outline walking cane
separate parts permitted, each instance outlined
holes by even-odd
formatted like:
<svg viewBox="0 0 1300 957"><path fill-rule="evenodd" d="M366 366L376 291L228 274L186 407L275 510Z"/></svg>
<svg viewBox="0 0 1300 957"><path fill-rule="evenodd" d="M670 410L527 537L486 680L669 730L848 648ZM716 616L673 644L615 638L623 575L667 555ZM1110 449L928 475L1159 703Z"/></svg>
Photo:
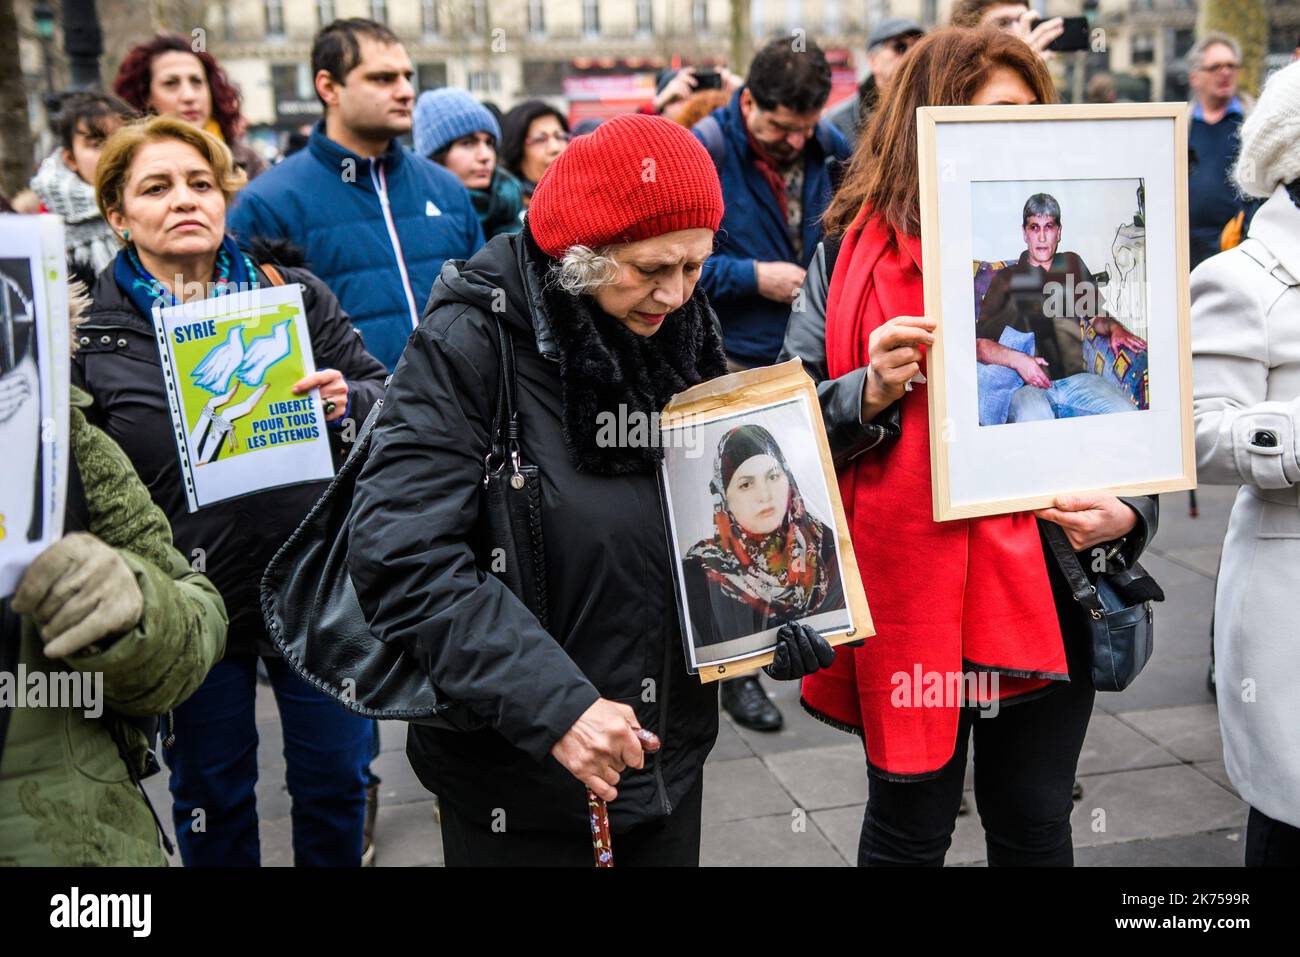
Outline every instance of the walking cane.
<svg viewBox="0 0 1300 957"><path fill-rule="evenodd" d="M614 867L607 803L588 788L587 793L595 868ZM642 744L643 750L647 753L653 753L660 749L660 740L653 732L639 728L635 732Z"/></svg>

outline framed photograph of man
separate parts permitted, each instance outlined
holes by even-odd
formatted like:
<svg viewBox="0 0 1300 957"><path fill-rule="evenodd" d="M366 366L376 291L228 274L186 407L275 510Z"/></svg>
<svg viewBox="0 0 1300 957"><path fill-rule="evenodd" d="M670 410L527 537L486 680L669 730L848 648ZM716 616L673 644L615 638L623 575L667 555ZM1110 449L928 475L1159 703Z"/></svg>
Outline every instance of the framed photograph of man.
<svg viewBox="0 0 1300 957"><path fill-rule="evenodd" d="M665 452L661 475L689 670L707 681L759 668L771 660L779 627L790 620L806 623L836 645L874 634L847 530L814 387L796 359L778 366L737 373L702 384L675 397L660 418L660 438Z"/></svg>
<svg viewBox="0 0 1300 957"><path fill-rule="evenodd" d="M1118 104L1101 106L1013 106L925 108L919 112L920 196L926 311L939 325L926 362L935 517L938 521L1046 507L1064 493L1148 494L1195 488L1189 317L1186 110L1183 104Z"/></svg>

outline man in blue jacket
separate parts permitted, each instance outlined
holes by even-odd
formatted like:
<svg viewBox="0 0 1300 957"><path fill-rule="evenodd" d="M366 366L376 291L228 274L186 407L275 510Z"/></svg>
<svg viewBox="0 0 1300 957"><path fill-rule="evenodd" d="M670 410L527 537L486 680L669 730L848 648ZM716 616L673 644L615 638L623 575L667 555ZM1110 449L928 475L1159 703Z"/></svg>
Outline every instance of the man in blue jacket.
<svg viewBox="0 0 1300 957"><path fill-rule="evenodd" d="M790 306L803 281L805 269L823 235L820 220L832 194L831 162L846 160L850 153L849 141L830 122L818 120L831 90L831 71L821 50L813 41L798 37L771 40L753 59L745 83L726 106L719 108L692 129L709 150L719 171L725 204L718 249L705 265L700 279L722 323L725 348L732 367L749 367L774 363L782 346Z"/></svg>
<svg viewBox="0 0 1300 957"><path fill-rule="evenodd" d="M849 156L850 144L833 124L819 119L831 89L831 71L818 44L799 36L771 40L753 57L745 82L728 103L697 123L692 132L703 142L719 171L725 206L717 250L704 265L700 280L720 319L728 362L731 371L775 363L781 349L792 302L803 284L805 270L823 235L820 219L832 194L831 164ZM778 731L784 718L754 675L724 681L720 690L721 705L738 724L758 731Z"/></svg>
<svg viewBox="0 0 1300 957"><path fill-rule="evenodd" d="M382 24L362 19L336 20L318 34L311 53L316 92L324 107L325 117L314 126L307 147L265 172L242 191L229 221L237 240L247 243L259 236L289 240L304 250L310 268L327 283L363 336L366 348L391 371L396 364L446 259L466 259L484 244L481 228L468 192L451 172L401 146L397 137L411 130L415 97L410 59L396 36Z"/></svg>
<svg viewBox="0 0 1300 957"><path fill-rule="evenodd" d="M1190 231L1190 265L1192 269L1221 250L1220 237L1223 229L1245 206L1232 181L1231 173L1239 148L1240 128L1247 109L1238 93L1242 49L1235 39L1225 34L1209 33L1188 52L1189 79L1194 95L1187 142L1193 159L1189 169L1188 184Z"/></svg>

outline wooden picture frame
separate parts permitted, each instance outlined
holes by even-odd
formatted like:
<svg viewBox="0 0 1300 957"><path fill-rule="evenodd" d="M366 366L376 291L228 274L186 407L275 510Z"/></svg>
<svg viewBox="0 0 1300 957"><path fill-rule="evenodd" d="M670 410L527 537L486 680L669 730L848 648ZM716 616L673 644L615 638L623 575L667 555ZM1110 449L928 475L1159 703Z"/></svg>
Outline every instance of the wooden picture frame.
<svg viewBox="0 0 1300 957"><path fill-rule="evenodd" d="M1049 507L1060 494L1142 495L1196 488L1192 391L1187 182L1188 105L1182 103L929 107L918 110L921 233L926 314L937 321L936 340L926 357L934 520L942 521ZM1085 259L1067 251L1072 241L1103 249L1105 216L1121 195L1135 195L1132 222L1119 221L1111 247L1116 265L1095 274L1087 267L1095 309L1089 316L1066 315L1078 323L1079 354L1092 357L1080 369L1071 344L1065 341L1049 364L1033 337L1010 346L994 343L1009 372L1025 364L1002 349L1019 349L1044 368L1042 395L1016 392L1030 380L1017 377L1002 385L1008 402L1006 417L999 420L1001 395L982 377L1005 373L974 357L992 340L977 341L974 330L981 317L981 275L1012 266L998 292L1027 278L1028 231L1014 244L1013 227L1034 228L1008 197L1052 195L1043 183L1069 193L1073 201L1057 203L1056 245L1034 247L1053 250L1045 277ZM1105 381L1080 380L1109 404L1087 411L1056 403L1056 386L1072 367ZM1006 238L1006 251L1023 250L1019 261L983 259L990 235ZM1132 312L1103 315L1123 295ZM1000 296L989 329L1010 307ZM1139 321L1146 336L1134 339L1125 324ZM1071 310L1078 300L1066 282L1064 301ZM1114 404L1117 392L1129 398L1129 409ZM1097 336L1097 327L1111 329L1111 336ZM1045 304L1049 284L1038 288Z"/></svg>
<svg viewBox="0 0 1300 957"><path fill-rule="evenodd" d="M660 479L666 532L673 558L673 569L687 666L703 683L754 671L772 661L775 627L738 632L735 640L696 643L692 617L692 593L687 581L692 542L707 537L719 513L711 486L703 484L717 466L719 439L738 426L753 425L772 428L772 437L778 439L787 477L799 477L795 484L806 513L833 531L842 601L825 601L819 608L835 607L800 619L816 628L833 646L857 641L875 634L850 536L815 386L797 358L780 364L722 376L677 394L662 411L658 431L665 453ZM732 649L718 659L704 653L704 649ZM748 650L755 643L767 645L762 651ZM788 518L792 498L782 508ZM829 620L843 612L848 620Z"/></svg>

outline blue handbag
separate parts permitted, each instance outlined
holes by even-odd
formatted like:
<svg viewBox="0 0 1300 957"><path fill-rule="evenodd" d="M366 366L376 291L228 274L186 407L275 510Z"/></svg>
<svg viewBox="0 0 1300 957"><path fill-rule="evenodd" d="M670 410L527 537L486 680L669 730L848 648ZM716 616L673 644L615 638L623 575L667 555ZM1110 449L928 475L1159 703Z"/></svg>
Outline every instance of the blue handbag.
<svg viewBox="0 0 1300 957"><path fill-rule="evenodd" d="M1094 581L1085 573L1072 546L1060 526L1044 520L1041 524L1056 561L1068 583L1076 603L1086 612L1091 642L1090 680L1097 691L1121 692L1136 679L1153 653L1154 641L1151 601L1164 601L1163 591L1139 563L1110 572L1099 573Z"/></svg>

